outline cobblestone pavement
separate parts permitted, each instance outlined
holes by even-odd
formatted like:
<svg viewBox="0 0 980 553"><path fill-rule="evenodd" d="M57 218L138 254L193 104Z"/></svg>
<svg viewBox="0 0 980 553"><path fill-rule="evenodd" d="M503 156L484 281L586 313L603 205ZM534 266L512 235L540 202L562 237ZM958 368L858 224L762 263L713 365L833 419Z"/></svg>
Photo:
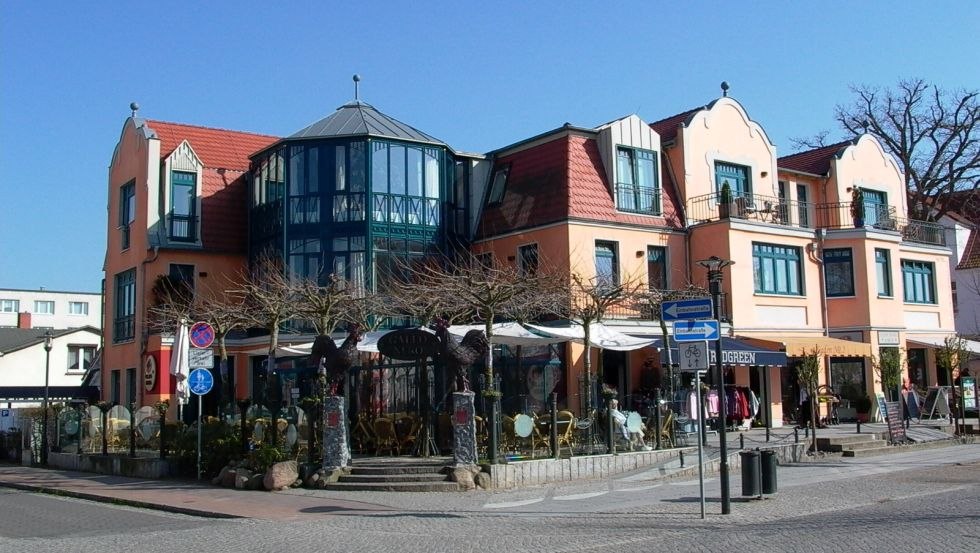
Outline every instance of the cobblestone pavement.
<svg viewBox="0 0 980 553"><path fill-rule="evenodd" d="M732 479L733 503L731 516L718 515L717 478L706 483L708 518L700 520L697 481L659 482L644 479L641 472L612 480L583 482L503 493L370 495L376 503L390 506L390 511L338 509L325 503L323 511L311 507L309 520L269 521L250 519L204 521L196 518L48 497L47 502L73 502L58 509L77 510L75 523L88 516L101 517L87 534L27 537L31 522L22 518L20 533L12 533L0 515L0 551L151 552L195 548L205 551L297 551L380 552L505 551L509 552L638 551L840 551L976 551L980 527L980 445L912 452L862 460L837 460L779 468L779 494L767 500L741 500L738 475ZM14 494L0 495L5 511L16 511L24 502ZM141 523L136 517L161 516ZM101 509L122 514L105 515Z"/></svg>

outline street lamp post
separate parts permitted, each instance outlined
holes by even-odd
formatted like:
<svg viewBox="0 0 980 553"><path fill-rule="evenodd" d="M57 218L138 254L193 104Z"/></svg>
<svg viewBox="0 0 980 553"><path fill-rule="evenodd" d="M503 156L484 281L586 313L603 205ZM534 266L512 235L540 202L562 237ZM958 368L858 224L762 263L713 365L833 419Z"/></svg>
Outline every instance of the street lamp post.
<svg viewBox="0 0 980 553"><path fill-rule="evenodd" d="M724 376L722 365L722 344L720 336L715 345L716 360L715 367L716 375L715 379L719 400L719 429L720 451L720 477L722 514L731 514L729 483L727 437L727 412ZM722 270L726 267L732 265L734 261L712 256L708 259L697 261L699 265L708 269L707 274L715 318L721 327L721 299L723 275Z"/></svg>
<svg viewBox="0 0 980 553"><path fill-rule="evenodd" d="M41 446L41 464L47 465L48 457L48 414L49 392L50 353L53 346L53 337L49 329L44 336L44 349L46 353L44 393L43 406L42 404L43 414Z"/></svg>

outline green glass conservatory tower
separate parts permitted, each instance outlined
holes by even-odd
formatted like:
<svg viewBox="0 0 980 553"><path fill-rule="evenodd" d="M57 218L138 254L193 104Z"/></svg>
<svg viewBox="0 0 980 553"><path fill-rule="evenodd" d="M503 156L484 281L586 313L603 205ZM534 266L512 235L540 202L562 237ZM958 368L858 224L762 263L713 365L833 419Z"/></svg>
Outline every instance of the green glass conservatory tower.
<svg viewBox="0 0 980 553"><path fill-rule="evenodd" d="M368 104L356 100L340 107L337 111L252 156L252 169L249 229L250 259L269 254L279 255L292 278L316 278L322 283L331 272L344 277L355 286L370 291L399 264L395 260L418 257L437 251L450 251L467 243L469 216L465 199L469 197L469 164L442 141L383 114Z"/></svg>

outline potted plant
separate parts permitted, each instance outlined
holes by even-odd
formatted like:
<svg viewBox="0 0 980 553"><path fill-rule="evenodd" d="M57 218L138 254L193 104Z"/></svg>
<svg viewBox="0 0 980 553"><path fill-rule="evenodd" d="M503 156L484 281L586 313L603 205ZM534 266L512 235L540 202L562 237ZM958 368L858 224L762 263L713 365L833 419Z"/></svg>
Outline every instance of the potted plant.
<svg viewBox="0 0 980 553"><path fill-rule="evenodd" d="M862 395L853 400L852 404L857 414L857 420L860 422L868 422L870 412L872 404L870 397L866 395Z"/></svg>
<svg viewBox="0 0 980 553"><path fill-rule="evenodd" d="M863 193L858 187L853 187L852 192L851 213L855 228L860 228L864 226L865 212Z"/></svg>
<svg viewBox="0 0 980 553"><path fill-rule="evenodd" d="M733 201L731 187L728 181L724 180L722 185L720 194L719 209L719 215L721 219L727 219L730 217L731 209L731 205Z"/></svg>

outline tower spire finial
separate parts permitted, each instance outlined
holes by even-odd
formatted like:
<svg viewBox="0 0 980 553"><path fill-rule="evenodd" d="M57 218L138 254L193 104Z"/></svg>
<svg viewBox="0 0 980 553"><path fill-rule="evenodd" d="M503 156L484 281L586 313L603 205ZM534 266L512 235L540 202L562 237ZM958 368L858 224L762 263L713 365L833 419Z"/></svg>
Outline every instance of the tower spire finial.
<svg viewBox="0 0 980 553"><path fill-rule="evenodd" d="M723 81L720 86L723 94L723 97L727 97L730 87L727 81Z"/></svg>
<svg viewBox="0 0 980 553"><path fill-rule="evenodd" d="M359 101L359 83L361 79L360 75L359 74L355 74L353 75L354 87L355 97L355 101Z"/></svg>
<svg viewBox="0 0 980 553"><path fill-rule="evenodd" d="M130 106L131 112L131 116L135 119L137 111L141 108L137 102L131 102Z"/></svg>

